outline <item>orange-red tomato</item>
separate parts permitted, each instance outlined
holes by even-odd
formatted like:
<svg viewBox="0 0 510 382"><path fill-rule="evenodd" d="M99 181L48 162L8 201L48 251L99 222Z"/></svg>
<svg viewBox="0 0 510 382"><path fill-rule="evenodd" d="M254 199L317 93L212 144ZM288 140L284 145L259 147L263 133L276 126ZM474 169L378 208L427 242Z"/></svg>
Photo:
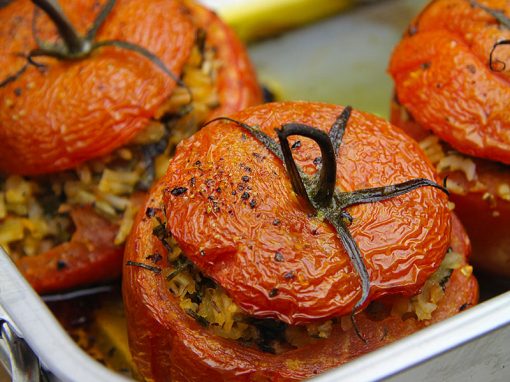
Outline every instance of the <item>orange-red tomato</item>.
<svg viewBox="0 0 510 382"><path fill-rule="evenodd" d="M462 171L444 169L440 175L456 183L458 191L452 190L451 200L455 203L455 211L465 226L473 245L473 262L488 271L510 277L510 241L507 228L510 223L510 196L506 190L510 184L510 116L508 109L510 102L509 72L510 52L507 45L495 45L510 39L510 2L502 0L438 0L430 3L412 23L408 33L396 47L389 66L389 71L395 80L396 101L392 106L391 122L402 128L417 140L423 139L431 132L436 135L445 143L467 157L476 169L474 179L467 180ZM497 20L502 17L507 20Z"/></svg>
<svg viewBox="0 0 510 382"><path fill-rule="evenodd" d="M493 68L489 67L489 59L495 43L510 39L510 29L504 27L489 13L465 0L438 0L432 2L419 16L394 51L388 70L394 79L399 102L408 109L417 122L463 153L510 164L510 115L507 108L510 103L509 70L502 70L504 63L509 62L510 50L503 45L493 51ZM504 0L480 0L476 3L510 15L510 4Z"/></svg>
<svg viewBox="0 0 510 382"><path fill-rule="evenodd" d="M96 51L89 57L77 60L59 60L42 57L35 60L45 66L41 69L31 66L16 80L0 88L0 157L0 172L30 175L52 172L72 168L87 160L105 155L127 143L150 122L159 106L167 99L176 85L175 81L150 61L135 52L113 47L104 47ZM211 12L193 3L174 0L119 0L98 33L96 41L117 39L140 45L158 57L175 76L179 76L193 46L197 29L201 28L207 31L209 41L218 48L218 58L222 66L218 81L222 110L228 113L261 101L261 95L253 71L244 49L229 29ZM0 41L3 53L0 58L0 78L4 79L17 72L26 62L24 56L37 46L31 27L35 6L28 0L20 0L0 9ZM91 25L104 1L79 0L62 3L63 10L80 33L84 33ZM35 24L36 33L42 41L54 41L57 37L55 28L46 15L41 15Z"/></svg>
<svg viewBox="0 0 510 382"><path fill-rule="evenodd" d="M103 46L90 56L77 60L58 60L41 56L34 60L44 65L43 70L31 66L15 80L0 88L0 173L32 175L49 173L72 168L85 161L107 154L124 145L151 122L155 112L170 95L175 87L175 81L145 57L129 50ZM211 116L233 112L263 101L255 73L244 48L231 29L212 12L191 1L163 0L118 0L97 35L97 41L116 39L138 44L155 55L178 77L190 55L199 28L206 32L207 43L215 48L216 54L215 60L220 64L215 81L220 105L211 111ZM47 292L113 278L119 275L121 270L122 247L114 247L113 240L117 227L104 221L91 211L83 212L74 211L73 216L79 231L87 232L88 225L100 224L105 229L102 235L88 237L87 246L77 239L34 257L20 260L19 267L39 292ZM20 0L0 9L0 42L3 53L0 57L0 81L17 72L27 62L24 56L37 46L32 29L34 6L29 0ZM61 3L64 13L82 35L91 25L105 1L79 0ZM45 14L40 11L35 23L36 34L42 41L55 41L58 32ZM58 260L67 263L66 267L55 271ZM78 262L72 261L78 252L82 258ZM83 223L83 216L91 220L89 224ZM107 246L106 237L112 238Z"/></svg>
<svg viewBox="0 0 510 382"><path fill-rule="evenodd" d="M510 200L506 200L498 196L501 185L510 185L510 172L507 165L485 159L470 157L476 167L476 180L467 181L465 174L461 171L443 170L440 175L454 181L463 191L462 193L450 193L450 200L455 204L455 212L463 224L468 234L473 247L472 262L485 271L510 278L510 237L507 230L510 225ZM418 141L424 139L429 133L412 118L401 105L393 103L391 117L392 122ZM481 183L485 187L478 187Z"/></svg>
<svg viewBox="0 0 510 382"><path fill-rule="evenodd" d="M144 214L147 208L166 209L167 227L187 257L206 275L214 279L249 315L276 318L292 324L308 322L321 318L350 313L360 293L359 281L331 225L313 217L293 191L283 164L251 135L234 124L218 121L206 127L180 145L167 174L152 191L129 239L124 261L150 264L150 254L166 252L163 245L153 234L153 221ZM126 265L124 269L123 288L132 352L140 371L145 378L157 380L188 380L293 381L310 377L420 329L426 323L390 316L379 322L366 311L356 316L360 330L368 336L366 345L356 334L354 329L343 331L338 324L329 338L282 354L268 354L219 337L202 327L179 306L179 301L167 288L164 273ZM469 241L457 219L451 219L444 194L433 188L421 188L407 194L381 202L353 207L348 210L354 219L350 229L360 249L369 273L371 285L369 300L386 295L411 295L417 293L425 281L438 266L449 246L466 258L469 252ZM379 118L355 111L347 127L337 162L337 187L345 191L395 183L417 177L436 178L417 145L401 132ZM326 131L343 109L339 106L305 103L279 103L250 108L232 116L275 137L274 129L288 122L301 122ZM477 286L474 278L455 270L432 322L452 315L477 300ZM301 138L292 140L294 158L308 174L316 173L319 150L310 140ZM156 266L162 269L170 265L164 255ZM281 254L283 261L275 261L276 251ZM273 289L279 290L275 296L268 293ZM284 277L292 271L294 278Z"/></svg>
<svg viewBox="0 0 510 382"><path fill-rule="evenodd" d="M350 313L361 294L359 278L333 229L328 223L312 216L293 191L283 163L253 138L231 123L220 121L206 127L181 145L163 181L166 187L165 202L169 229L184 252L198 267L224 287L237 304L252 315L276 318L293 324ZM423 188L384 202L354 206L349 210L355 221L350 228L363 256L369 273L371 285L369 301L386 294L414 295L443 259L449 242L450 213L447 206L447 198L440 190ZM393 184L416 178L435 179L435 175L416 143L381 119L354 111L347 128L337 162L337 188L348 191ZM232 117L257 127L272 137L276 136L274 129L287 122L303 123L328 131L342 107L308 103L280 103L251 108ZM317 146L305 137L293 151L294 157L305 172L312 174L318 171L314 159L321 156ZM188 187L186 194L176 196L170 191L180 187ZM274 261L277 252L281 253L285 261ZM282 223L275 225L275 218Z"/></svg>
<svg viewBox="0 0 510 382"><path fill-rule="evenodd" d="M72 211L71 216L76 228L71 240L37 256L27 256L20 258L17 262L17 266L35 290L40 293L46 293L74 287L78 285L84 285L100 281L112 280L118 277L122 268L123 246L114 246L114 239L119 228L101 217L90 208L83 207Z"/></svg>

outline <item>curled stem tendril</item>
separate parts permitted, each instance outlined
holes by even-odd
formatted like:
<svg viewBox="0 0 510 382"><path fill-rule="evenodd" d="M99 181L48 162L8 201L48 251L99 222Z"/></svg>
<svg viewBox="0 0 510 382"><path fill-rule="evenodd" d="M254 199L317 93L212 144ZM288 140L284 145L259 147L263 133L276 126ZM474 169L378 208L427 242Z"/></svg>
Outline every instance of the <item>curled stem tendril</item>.
<svg viewBox="0 0 510 382"><path fill-rule="evenodd" d="M137 53L150 61L180 86L184 88L189 95L189 105L193 100L191 89L184 84L182 80L171 71L167 67L157 56L141 46L127 41L115 40L95 41L97 33L116 4L116 0L108 0L103 6L96 17L92 25L85 36L80 36L70 21L66 16L62 10L58 0L32 0L35 6L32 21L32 34L37 46L26 55L27 61L15 74L9 76L0 82L0 87L3 87L12 82L17 80L27 69L29 65L40 66L31 59L35 57L51 57L60 60L74 60L83 59L89 57L93 52L102 47L115 47ZM48 44L41 40L38 36L36 28L36 21L39 14L38 9L43 10L56 26L62 41L54 44Z"/></svg>
<svg viewBox="0 0 510 382"><path fill-rule="evenodd" d="M353 218L346 209L351 206L363 203L372 203L386 200L426 186L436 188L448 194L447 188L428 179L418 178L391 185L345 192L335 189L336 181L336 163L339 150L345 130L352 112L352 108L347 106L337 118L328 134L314 127L297 123L284 124L276 131L280 141L280 147L273 139L256 127L247 124L228 117L218 117L208 122L204 126L217 121L225 121L234 123L249 133L280 159L284 162L294 190L299 195L304 198L315 211L322 212L328 222L334 227L341 242L350 259L352 265L360 278L361 290L361 296L355 304L352 313L352 318L364 305L368 298L370 290L370 277L359 248L347 226L353 222ZM287 138L294 135L303 136L314 140L320 148L322 157L322 166L319 177L306 175L294 160ZM355 325L356 334L366 343L366 340Z"/></svg>

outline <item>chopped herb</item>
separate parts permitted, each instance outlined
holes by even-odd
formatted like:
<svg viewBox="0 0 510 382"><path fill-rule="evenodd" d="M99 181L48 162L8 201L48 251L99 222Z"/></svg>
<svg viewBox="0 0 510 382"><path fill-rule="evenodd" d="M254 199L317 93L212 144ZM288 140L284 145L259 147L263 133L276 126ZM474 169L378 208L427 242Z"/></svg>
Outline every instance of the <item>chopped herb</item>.
<svg viewBox="0 0 510 382"><path fill-rule="evenodd" d="M196 185L196 178L194 177L192 177L189 182L190 186L193 187Z"/></svg>
<svg viewBox="0 0 510 382"><path fill-rule="evenodd" d="M159 224L159 225L153 228L153 235L157 237L160 240L162 240L168 237L165 225L163 224Z"/></svg>
<svg viewBox="0 0 510 382"><path fill-rule="evenodd" d="M150 218L154 217L156 213L156 209L152 207L148 207L146 210L145 215L149 218Z"/></svg>
<svg viewBox="0 0 510 382"><path fill-rule="evenodd" d="M322 157L317 157L313 160L313 164L316 166L320 165L322 162Z"/></svg>
<svg viewBox="0 0 510 382"><path fill-rule="evenodd" d="M57 262L56 267L57 265L57 270L62 270L68 267L68 264L63 260L59 259Z"/></svg>
<svg viewBox="0 0 510 382"><path fill-rule="evenodd" d="M171 190L171 194L174 196L179 196L187 192L188 189L185 187L177 187Z"/></svg>
<svg viewBox="0 0 510 382"><path fill-rule="evenodd" d="M201 162L202 161L198 160L193 164L196 166L201 166Z"/></svg>
<svg viewBox="0 0 510 382"><path fill-rule="evenodd" d="M139 262L129 261L128 262L127 260L126 265L130 266L134 266L142 268L153 272L156 274L160 274L162 270L160 267L156 267L151 265Z"/></svg>
<svg viewBox="0 0 510 382"><path fill-rule="evenodd" d="M279 291L278 288L274 288L270 290L268 295L271 299L272 298L278 295Z"/></svg>
<svg viewBox="0 0 510 382"><path fill-rule="evenodd" d="M209 322L203 317L201 316L196 312L190 309L185 309L186 313L194 319L199 324L204 327L208 327L209 326Z"/></svg>
<svg viewBox="0 0 510 382"><path fill-rule="evenodd" d="M205 256L206 254L204 250L200 250L199 254L200 252L200 256Z"/></svg>
<svg viewBox="0 0 510 382"><path fill-rule="evenodd" d="M244 192L241 197L243 200L246 200L250 198L250 194L248 192Z"/></svg>
<svg viewBox="0 0 510 382"><path fill-rule="evenodd" d="M293 149L297 149L297 148L301 147L301 142L302 141L298 140L293 144L292 144L291 148Z"/></svg>
<svg viewBox="0 0 510 382"><path fill-rule="evenodd" d="M277 226L281 224L281 221L278 219L276 218L274 219L272 224L275 226Z"/></svg>
<svg viewBox="0 0 510 382"><path fill-rule="evenodd" d="M275 261L279 262L283 262L284 261L284 257L281 252L276 252L274 256Z"/></svg>
<svg viewBox="0 0 510 382"><path fill-rule="evenodd" d="M160 262L162 259L162 258L161 254L160 254L156 252L156 253L149 255L146 258L146 260L149 260L156 264Z"/></svg>
<svg viewBox="0 0 510 382"><path fill-rule="evenodd" d="M283 275L284 279L289 280L291 280L295 278L294 272L293 271L289 271L287 272Z"/></svg>
<svg viewBox="0 0 510 382"><path fill-rule="evenodd" d="M471 304L469 303L465 303L459 307L459 312L461 312L467 309Z"/></svg>
<svg viewBox="0 0 510 382"><path fill-rule="evenodd" d="M439 281L439 284L443 291L445 291L446 287L446 285L448 282L450 278L452 273L453 273L453 270L449 269L448 272L448 274Z"/></svg>
<svg viewBox="0 0 510 382"><path fill-rule="evenodd" d="M250 179L250 177L246 175L242 177L242 181L244 182L248 182Z"/></svg>
<svg viewBox="0 0 510 382"><path fill-rule="evenodd" d="M231 194L234 196L238 193L237 192L236 190L233 190Z"/></svg>
<svg viewBox="0 0 510 382"><path fill-rule="evenodd" d="M18 97L22 95L22 89L18 87L14 89L14 94Z"/></svg>
<svg viewBox="0 0 510 382"><path fill-rule="evenodd" d="M252 209L256 207L257 203L255 199L252 199L249 204Z"/></svg>

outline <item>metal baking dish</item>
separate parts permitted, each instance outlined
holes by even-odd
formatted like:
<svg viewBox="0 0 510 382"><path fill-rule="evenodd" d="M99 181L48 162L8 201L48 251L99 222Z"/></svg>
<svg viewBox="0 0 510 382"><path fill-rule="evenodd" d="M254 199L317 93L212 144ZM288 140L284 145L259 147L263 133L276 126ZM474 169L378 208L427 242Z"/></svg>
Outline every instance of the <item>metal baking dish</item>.
<svg viewBox="0 0 510 382"><path fill-rule="evenodd" d="M280 99L300 99L352 105L356 108L387 116L392 88L391 82L385 72L391 50L410 20L425 4L427 0L379 0L315 24L251 46L250 52L263 83L268 84ZM317 382L336 381L372 381L376 380L405 381L447 380L452 381L510 381L510 292L489 299L478 306L447 320L315 378ZM40 298L33 292L5 254L0 249L0 362L10 369L9 358L15 361L13 381L126 381L126 378L112 372L93 360L80 350L59 325ZM481 282L482 288L490 289L493 280L487 279Z"/></svg>

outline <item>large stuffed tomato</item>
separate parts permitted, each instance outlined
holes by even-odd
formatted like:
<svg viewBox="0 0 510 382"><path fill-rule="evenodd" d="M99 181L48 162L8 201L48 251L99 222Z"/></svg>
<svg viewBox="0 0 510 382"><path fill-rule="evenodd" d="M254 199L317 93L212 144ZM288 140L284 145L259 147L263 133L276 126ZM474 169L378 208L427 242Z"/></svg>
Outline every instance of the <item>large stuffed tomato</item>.
<svg viewBox="0 0 510 382"><path fill-rule="evenodd" d="M456 206L455 210L465 226L473 244L473 261L482 268L501 275L510 276L510 238L507 228L510 224L510 117L507 109L510 104L509 70L510 6L507 1L493 0L468 1L464 0L438 0L433 2L414 20L405 36L395 49L388 69L394 79L396 95L392 110L392 123L401 127L418 140L442 177L448 177L448 188L452 194L451 198Z"/></svg>
<svg viewBox="0 0 510 382"><path fill-rule="evenodd" d="M190 1L164 0L78 0L59 3L45 0L21 0L11 2L0 9L0 42L3 53L0 58L0 199L0 244L6 247L24 274L39 292L47 292L120 276L123 244L143 195L157 177L163 173L177 143L197 130L204 120L219 114L230 113L261 102L261 91L244 48L232 32L214 13Z"/></svg>
<svg viewBox="0 0 510 382"><path fill-rule="evenodd" d="M126 247L123 286L131 351L141 374L148 380L196 381L200 380L293 381L310 377L452 315L476 303L478 295L477 284L466 261L471 247L461 225L449 210L446 194L436 182L436 176L416 143L380 118L339 106L311 103L279 103L263 105L214 121L179 146L166 174L155 186L139 215Z"/></svg>

